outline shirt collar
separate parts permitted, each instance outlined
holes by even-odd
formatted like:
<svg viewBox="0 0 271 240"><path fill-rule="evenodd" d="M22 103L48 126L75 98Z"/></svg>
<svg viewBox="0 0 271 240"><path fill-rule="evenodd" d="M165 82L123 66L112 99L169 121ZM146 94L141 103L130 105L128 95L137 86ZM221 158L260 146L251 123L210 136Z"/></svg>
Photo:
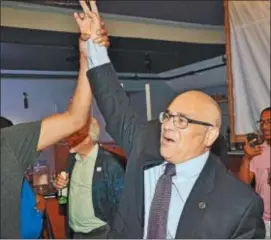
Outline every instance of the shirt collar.
<svg viewBox="0 0 271 240"><path fill-rule="evenodd" d="M77 161L82 162L86 162L91 159L94 160L96 160L98 153L98 147L99 147L97 143L96 145L94 145L90 152L87 154L86 159L83 159L79 153L76 154L75 157Z"/></svg>
<svg viewBox="0 0 271 240"><path fill-rule="evenodd" d="M189 178L199 174L202 170L209 156L210 152L208 151L201 155L191 159L183 163L176 164L176 174L177 178L178 176L184 178ZM164 163L164 164L165 165L167 162Z"/></svg>

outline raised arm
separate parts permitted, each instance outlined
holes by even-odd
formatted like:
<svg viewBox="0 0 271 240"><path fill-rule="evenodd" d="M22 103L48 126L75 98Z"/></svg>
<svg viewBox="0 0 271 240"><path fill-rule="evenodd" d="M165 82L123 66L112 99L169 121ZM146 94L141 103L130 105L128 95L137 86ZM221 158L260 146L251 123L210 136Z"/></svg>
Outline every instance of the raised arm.
<svg viewBox="0 0 271 240"><path fill-rule="evenodd" d="M127 156L129 156L131 149L134 144L134 142L143 131L146 126L146 121L138 117L131 107L130 102L118 79L117 75L109 59L106 48L99 45L101 43L96 33L101 32L102 28L101 21L97 13L91 12L85 2L79 1L85 13L85 15L92 19L91 26L91 39L87 40L87 56L90 69L87 74L90 81L91 89L96 100L99 108L106 122L106 129L116 142L118 144L122 146ZM86 32L90 32L87 25L84 26L81 24L80 30L84 37ZM91 5L95 5L95 2L91 1ZM79 27L81 23L77 21Z"/></svg>
<svg viewBox="0 0 271 240"><path fill-rule="evenodd" d="M69 106L68 110L63 113L55 114L44 119L42 121L39 140L38 141L37 150L41 150L67 137L77 131L81 129L86 123L88 118L91 101L92 97L88 80L86 76L87 68L87 63L84 55L80 52L80 68L76 88L73 96L73 100Z"/></svg>

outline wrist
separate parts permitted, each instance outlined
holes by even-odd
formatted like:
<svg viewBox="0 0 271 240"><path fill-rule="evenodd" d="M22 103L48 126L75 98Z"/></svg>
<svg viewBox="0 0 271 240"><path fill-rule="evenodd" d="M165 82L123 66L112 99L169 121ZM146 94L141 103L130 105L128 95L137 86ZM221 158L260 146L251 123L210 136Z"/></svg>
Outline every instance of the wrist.
<svg viewBox="0 0 271 240"><path fill-rule="evenodd" d="M244 156L243 160L246 161L250 162L250 161L252 158L253 157L245 153Z"/></svg>

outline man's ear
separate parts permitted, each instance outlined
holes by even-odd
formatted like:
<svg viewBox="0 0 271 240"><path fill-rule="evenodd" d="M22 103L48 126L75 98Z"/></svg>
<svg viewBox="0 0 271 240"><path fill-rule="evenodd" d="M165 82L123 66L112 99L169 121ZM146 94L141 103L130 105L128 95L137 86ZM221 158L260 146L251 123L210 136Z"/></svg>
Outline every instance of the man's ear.
<svg viewBox="0 0 271 240"><path fill-rule="evenodd" d="M219 137L219 128L215 127L210 127L207 132L205 138L205 146L210 148L218 137Z"/></svg>

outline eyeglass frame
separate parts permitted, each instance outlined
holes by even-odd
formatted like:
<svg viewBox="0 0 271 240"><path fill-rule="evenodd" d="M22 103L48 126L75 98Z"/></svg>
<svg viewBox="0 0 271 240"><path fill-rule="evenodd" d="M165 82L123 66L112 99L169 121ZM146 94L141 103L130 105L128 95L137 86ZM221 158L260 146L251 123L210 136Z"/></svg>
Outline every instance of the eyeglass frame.
<svg viewBox="0 0 271 240"><path fill-rule="evenodd" d="M161 112L159 115L159 119L160 123L164 123L164 121L162 119L164 114L168 114L169 115L169 119L166 121L168 121L172 118L173 118L173 122L174 126L180 129L186 129L188 126L188 124L194 124L210 127L214 127L214 125L206 122L196 120L189 118L184 115L180 113L176 114L175 115L169 112L169 110L164 111L166 112ZM182 127L176 126L175 119L177 117L181 118L180 117L184 118L187 122L185 127Z"/></svg>

